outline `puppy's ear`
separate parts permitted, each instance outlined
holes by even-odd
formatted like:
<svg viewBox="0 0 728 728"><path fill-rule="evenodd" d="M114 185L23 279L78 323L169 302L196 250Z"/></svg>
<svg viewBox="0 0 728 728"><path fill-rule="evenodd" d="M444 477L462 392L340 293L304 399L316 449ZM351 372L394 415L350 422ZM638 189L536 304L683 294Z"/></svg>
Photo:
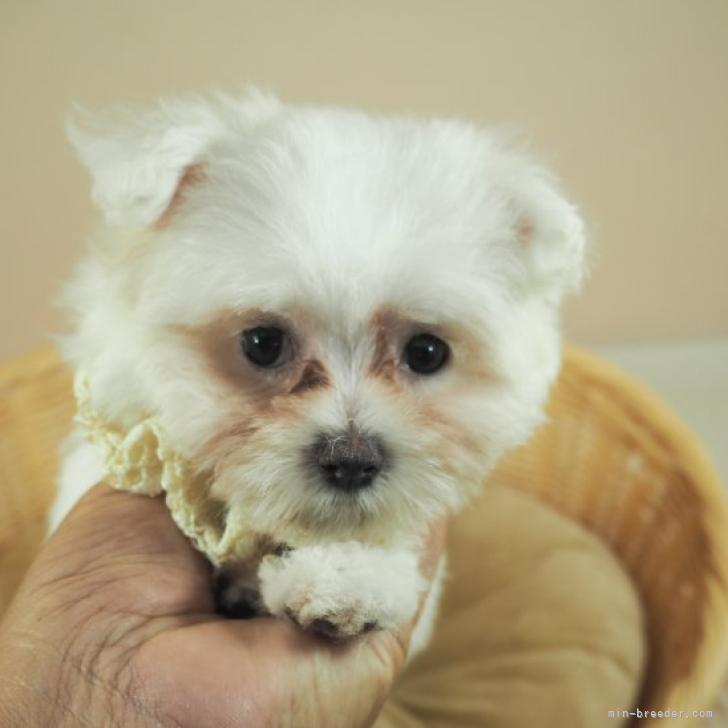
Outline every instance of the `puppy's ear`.
<svg viewBox="0 0 728 728"><path fill-rule="evenodd" d="M527 277L527 284L536 292L556 302L566 293L578 288L585 274L586 242L585 226L577 208L564 197L555 178L545 168L521 158L509 178L508 191L509 205L514 215L513 233L517 250Z"/></svg>
<svg viewBox="0 0 728 728"><path fill-rule="evenodd" d="M201 179L204 175L205 157L212 144L232 128L251 122L254 117L266 116L277 103L275 99L253 90L240 100L219 95L210 100L170 101L160 103L155 110L144 113L117 110L97 115L78 109L66 126L68 136L81 160L90 173L92 180L92 198L110 225L144 229L160 220L173 203L178 187Z"/></svg>

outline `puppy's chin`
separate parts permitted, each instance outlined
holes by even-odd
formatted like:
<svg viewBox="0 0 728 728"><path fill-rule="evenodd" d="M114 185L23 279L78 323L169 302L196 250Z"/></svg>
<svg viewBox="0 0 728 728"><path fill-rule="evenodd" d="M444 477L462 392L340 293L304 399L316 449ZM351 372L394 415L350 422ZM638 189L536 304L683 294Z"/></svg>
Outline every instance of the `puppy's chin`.
<svg viewBox="0 0 728 728"><path fill-rule="evenodd" d="M312 540L341 541L355 540L383 544L407 541L418 537L432 523L445 514L456 510L467 498L462 479L456 492L452 478L443 473L417 472L407 475L401 471L392 476L382 476L369 485L351 492L338 490L321 480L301 472L298 477L270 483L252 480L239 470L224 474L213 486L213 494L225 502L237 521L243 520L253 531L272 535L279 541L294 545Z"/></svg>
<svg viewBox="0 0 728 728"><path fill-rule="evenodd" d="M280 485L279 492L288 490L285 496L268 499L258 492L256 487L242 487L226 499L230 511L243 514L255 530L273 533L282 540L295 540L294 534L307 534L312 536L335 539L363 539L390 540L411 529L413 523L421 522L425 514L410 508L408 512L386 497L386 484L373 484L362 490L354 492L341 492L320 483L299 481L298 486ZM398 511L399 518L393 516Z"/></svg>
<svg viewBox="0 0 728 728"><path fill-rule="evenodd" d="M348 494L334 494L312 499L314 502L302 505L296 510L294 518L286 524L276 523L276 534L283 537L283 532L288 531L317 539L343 541L354 540L384 544L408 540L422 531L433 519L432 515L413 509L403 511L395 506L386 509L382 498L373 491L368 493ZM293 536L290 540L295 543Z"/></svg>
<svg viewBox="0 0 728 728"><path fill-rule="evenodd" d="M322 533L343 531L354 534L362 530L371 529L376 522L383 519L382 509L380 503L382 499L376 495L376 485L368 486L368 492L342 492L330 491L322 485L315 497L311 498L309 503L302 507L297 520L301 527Z"/></svg>

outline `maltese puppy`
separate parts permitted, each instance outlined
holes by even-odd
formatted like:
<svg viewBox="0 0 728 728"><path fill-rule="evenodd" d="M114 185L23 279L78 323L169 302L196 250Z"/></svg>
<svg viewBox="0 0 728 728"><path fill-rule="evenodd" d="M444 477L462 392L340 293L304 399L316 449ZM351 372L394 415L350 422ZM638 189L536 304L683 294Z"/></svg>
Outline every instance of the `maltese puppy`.
<svg viewBox="0 0 728 728"><path fill-rule="evenodd" d="M420 612L411 650L420 650L429 638L443 575L442 563L429 594L418 566L423 539L434 522L460 509L479 488L501 454L525 441L543 418L543 406L560 364L559 305L564 294L578 285L583 271L584 224L549 173L498 135L459 121L370 116L351 110L283 104L273 97L251 91L243 96L165 102L148 114L122 113L70 127L70 137L91 178L103 225L65 294L77 324L63 346L66 358L83 377L84 407L93 409L69 442L50 525L54 527L86 488L103 478L118 486L119 443L142 425L155 434L154 468L132 463L141 435L125 451L121 479L132 474L141 492L161 493L172 472L187 483L186 508L214 515L226 530L227 550L215 552L190 519L177 521L216 565L218 602L228 614L273 614L335 639L348 639L374 628L398 630ZM87 440L90 421L103 423L106 447L99 447L100 435Z"/></svg>

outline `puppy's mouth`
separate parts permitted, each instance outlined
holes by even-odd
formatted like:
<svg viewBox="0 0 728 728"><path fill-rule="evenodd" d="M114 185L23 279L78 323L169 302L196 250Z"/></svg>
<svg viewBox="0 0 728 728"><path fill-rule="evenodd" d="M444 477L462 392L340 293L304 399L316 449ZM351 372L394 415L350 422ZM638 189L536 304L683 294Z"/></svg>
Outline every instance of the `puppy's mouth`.
<svg viewBox="0 0 728 728"><path fill-rule="evenodd" d="M325 484L316 483L316 493L298 513L296 520L300 526L322 533L337 533L341 531L352 533L370 526L381 519L384 509L381 484L372 484L363 489L347 490L336 490Z"/></svg>

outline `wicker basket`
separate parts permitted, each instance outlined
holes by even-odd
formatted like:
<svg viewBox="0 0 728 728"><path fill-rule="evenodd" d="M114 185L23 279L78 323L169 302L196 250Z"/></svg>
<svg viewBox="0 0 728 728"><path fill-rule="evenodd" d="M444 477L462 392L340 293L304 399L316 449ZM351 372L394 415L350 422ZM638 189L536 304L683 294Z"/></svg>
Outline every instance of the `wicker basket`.
<svg viewBox="0 0 728 728"><path fill-rule="evenodd" d="M549 406L551 419L526 446L509 456L498 469L497 477L530 493L585 525L611 546L635 582L646 610L649 652L647 674L640 701L642 708L659 709L669 705L688 710L711 707L728 665L728 510L718 477L692 435L643 387L586 352L569 349ZM45 529L45 512L53 493L59 443L70 426L73 409L70 376L52 350L43 350L0 368L0 480L3 500L0 510L0 613L4 609L35 551Z"/></svg>
<svg viewBox="0 0 728 728"><path fill-rule="evenodd" d="M525 447L511 454L498 470L507 483L528 491L561 512L576 519L610 545L634 581L646 609L648 654L646 678L638 705L655 711L667 707L701 711L714 705L728 668L728 511L726 493L715 470L693 434L641 384L584 350L569 349L549 405L551 420Z"/></svg>

